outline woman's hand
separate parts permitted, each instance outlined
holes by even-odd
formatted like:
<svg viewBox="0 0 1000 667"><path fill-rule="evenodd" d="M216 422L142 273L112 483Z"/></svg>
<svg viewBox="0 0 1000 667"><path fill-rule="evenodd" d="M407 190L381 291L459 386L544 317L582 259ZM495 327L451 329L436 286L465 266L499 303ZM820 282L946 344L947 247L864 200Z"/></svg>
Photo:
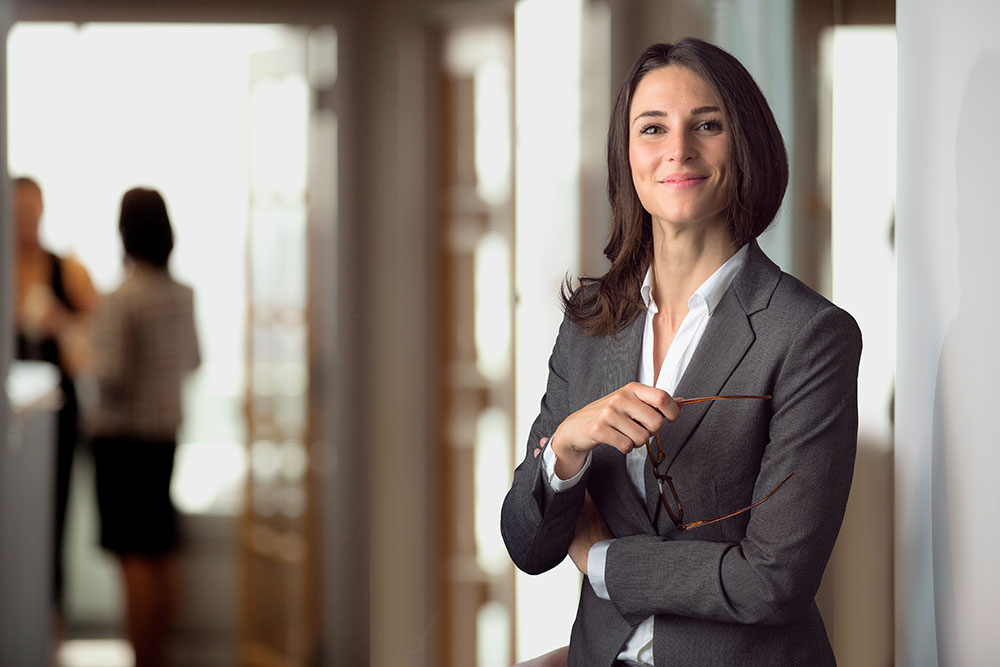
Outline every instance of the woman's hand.
<svg viewBox="0 0 1000 667"><path fill-rule="evenodd" d="M569 479L581 470L589 452L600 444L607 444L625 453L644 445L652 434L659 430L664 421L675 421L681 410L672 397L665 391L636 382L632 382L574 412L562 422L553 435L550 443L556 456L555 472L560 479Z"/></svg>
<svg viewBox="0 0 1000 667"><path fill-rule="evenodd" d="M587 575L588 558L591 547L598 542L615 537L608 528L599 511L596 507L588 491L585 496L584 505L576 525L573 538L568 550L569 555L578 569L582 574Z"/></svg>

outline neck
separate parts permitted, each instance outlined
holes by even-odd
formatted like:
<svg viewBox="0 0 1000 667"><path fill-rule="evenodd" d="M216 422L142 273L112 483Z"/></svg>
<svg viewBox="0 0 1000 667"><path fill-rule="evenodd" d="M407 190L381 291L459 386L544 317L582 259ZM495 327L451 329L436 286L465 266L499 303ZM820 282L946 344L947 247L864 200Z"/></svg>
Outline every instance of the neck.
<svg viewBox="0 0 1000 667"><path fill-rule="evenodd" d="M715 225L706 229L677 229L653 222L653 243L654 253L652 269L653 297L659 311L672 320L683 318L688 309L688 301L698 287L739 250L731 239L724 225Z"/></svg>

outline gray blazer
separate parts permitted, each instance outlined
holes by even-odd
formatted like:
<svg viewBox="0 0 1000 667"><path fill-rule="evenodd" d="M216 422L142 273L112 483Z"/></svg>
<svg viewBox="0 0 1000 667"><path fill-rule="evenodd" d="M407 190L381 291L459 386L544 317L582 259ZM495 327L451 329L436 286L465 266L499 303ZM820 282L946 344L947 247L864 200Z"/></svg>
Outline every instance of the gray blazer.
<svg viewBox="0 0 1000 667"><path fill-rule="evenodd" d="M611 601L600 600L585 579L570 640L569 666L596 667L612 665L634 626L654 614L654 657L657 667L835 665L835 660L814 598L842 521L852 479L857 435L857 374L861 351L861 333L852 317L781 270L753 242L743 266L719 304L675 393L681 397L727 394L771 394L773 399L700 403L684 407L678 420L659 431L666 457L659 469L671 474L688 521L723 516L764 496L791 472L796 475L769 500L748 513L689 531L678 531L661 505L653 473L647 467L645 500L641 499L628 479L624 455L607 445L596 448L582 483L556 494L542 477L541 458L532 456L540 437L550 436L567 415L637 378L644 318L609 337L587 336L566 319L562 324L550 359L547 389L502 511L501 530L511 558L521 570L535 575L555 567L566 555L587 489L616 539L608 551L605 575Z"/></svg>

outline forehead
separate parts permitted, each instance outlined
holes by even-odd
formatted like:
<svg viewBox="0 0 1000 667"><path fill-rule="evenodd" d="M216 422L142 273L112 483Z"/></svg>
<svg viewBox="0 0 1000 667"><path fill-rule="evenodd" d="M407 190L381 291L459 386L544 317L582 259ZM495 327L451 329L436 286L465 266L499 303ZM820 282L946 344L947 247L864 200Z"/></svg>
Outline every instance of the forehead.
<svg viewBox="0 0 1000 667"><path fill-rule="evenodd" d="M689 68L679 65L669 65L649 71L638 83L632 97L629 115L630 119L641 113L652 110L660 110L668 112L672 109L679 111L708 106L721 107L721 102L709 84Z"/></svg>

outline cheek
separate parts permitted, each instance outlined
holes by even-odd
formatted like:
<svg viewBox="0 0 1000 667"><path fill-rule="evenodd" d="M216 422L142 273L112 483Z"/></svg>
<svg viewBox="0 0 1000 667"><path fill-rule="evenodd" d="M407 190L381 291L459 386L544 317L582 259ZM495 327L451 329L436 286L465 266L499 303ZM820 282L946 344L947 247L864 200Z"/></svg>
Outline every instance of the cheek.
<svg viewBox="0 0 1000 667"><path fill-rule="evenodd" d="M639 157L637 149L633 146L629 146L629 159L630 169L634 180L636 176L641 170L641 161Z"/></svg>
<svg viewBox="0 0 1000 667"><path fill-rule="evenodd" d="M725 179L729 179L731 174L730 163L730 152L727 147L719 151L715 159L716 162Z"/></svg>
<svg viewBox="0 0 1000 667"><path fill-rule="evenodd" d="M657 171L655 152L648 148L631 146L629 152L629 160L633 184L640 199L644 201L649 190L653 186L652 182Z"/></svg>
<svg viewBox="0 0 1000 667"><path fill-rule="evenodd" d="M642 192L643 174L644 170L636 150L634 148L630 148L629 153L629 161L632 183L637 193L641 196Z"/></svg>
<svg viewBox="0 0 1000 667"><path fill-rule="evenodd" d="M651 188L651 168L634 154L630 154L630 160L632 183L636 194L645 207L647 201L647 197Z"/></svg>
<svg viewBox="0 0 1000 667"><path fill-rule="evenodd" d="M723 185L723 195L728 201L731 197L735 186L732 179L732 173L727 164L721 171L722 176L721 181Z"/></svg>
<svg viewBox="0 0 1000 667"><path fill-rule="evenodd" d="M638 141L629 145L629 158L630 164L634 173L640 172L649 172L655 169L660 161L662 150L655 142L645 141Z"/></svg>
<svg viewBox="0 0 1000 667"><path fill-rule="evenodd" d="M718 174L720 182L728 186L732 176L728 150L720 147L714 147L714 151L702 153L714 168Z"/></svg>

